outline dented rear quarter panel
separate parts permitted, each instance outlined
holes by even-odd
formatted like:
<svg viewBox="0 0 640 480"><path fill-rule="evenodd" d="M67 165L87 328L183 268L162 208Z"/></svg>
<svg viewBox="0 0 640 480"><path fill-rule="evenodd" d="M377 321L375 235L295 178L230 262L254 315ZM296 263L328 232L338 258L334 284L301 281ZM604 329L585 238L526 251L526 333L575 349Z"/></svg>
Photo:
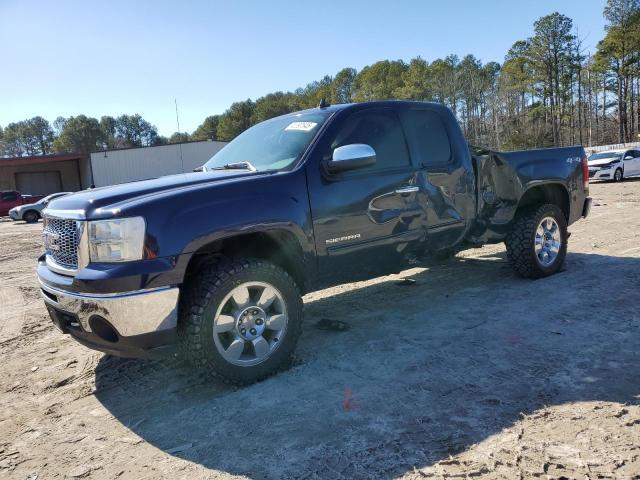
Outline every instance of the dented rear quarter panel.
<svg viewBox="0 0 640 480"><path fill-rule="evenodd" d="M507 152L483 151L475 151L474 159L478 180L477 218L475 227L472 231L473 241L501 241L514 218L521 199L529 189L544 185L556 184L565 189L569 200L569 225L580 218L584 201L588 193L583 187L582 158L586 155L582 146Z"/></svg>

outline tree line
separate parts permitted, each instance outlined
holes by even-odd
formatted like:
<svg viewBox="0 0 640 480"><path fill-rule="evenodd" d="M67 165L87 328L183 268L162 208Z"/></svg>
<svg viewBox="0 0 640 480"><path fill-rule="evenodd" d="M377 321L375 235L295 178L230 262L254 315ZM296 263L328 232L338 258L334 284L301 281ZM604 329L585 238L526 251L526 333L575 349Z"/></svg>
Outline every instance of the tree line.
<svg viewBox="0 0 640 480"><path fill-rule="evenodd" d="M584 49L584 40L571 18L555 12L534 21L532 36L515 42L506 54L503 63L492 62L484 63L471 54L461 58L453 55L431 61L418 57L406 62L402 60L383 60L360 69L344 68L333 76L328 75L292 92L274 92L259 98L233 103L222 115L211 115L193 132L176 132L168 138L158 135L157 129L139 115L103 116L100 120L82 115L56 119L52 126L41 116L0 127L0 155L9 156L44 154L55 152L86 152L108 148L157 145L193 140L230 140L254 124L282 114L317 106L322 98L331 103L343 103L390 99L400 99L437 102L447 105L457 117L470 143L495 149L515 149L576 144L593 145L637 141L640 133L640 0L608 0L603 10L606 32L593 55Z"/></svg>

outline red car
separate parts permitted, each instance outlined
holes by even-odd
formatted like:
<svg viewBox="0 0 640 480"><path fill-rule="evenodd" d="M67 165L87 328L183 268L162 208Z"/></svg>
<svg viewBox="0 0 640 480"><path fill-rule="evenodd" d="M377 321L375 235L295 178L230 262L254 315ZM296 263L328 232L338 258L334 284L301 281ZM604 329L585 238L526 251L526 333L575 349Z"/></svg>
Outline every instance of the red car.
<svg viewBox="0 0 640 480"><path fill-rule="evenodd" d="M8 214L9 210L19 205L34 203L43 198L43 196L27 195L23 195L16 191L4 191L0 193L0 216L4 216Z"/></svg>

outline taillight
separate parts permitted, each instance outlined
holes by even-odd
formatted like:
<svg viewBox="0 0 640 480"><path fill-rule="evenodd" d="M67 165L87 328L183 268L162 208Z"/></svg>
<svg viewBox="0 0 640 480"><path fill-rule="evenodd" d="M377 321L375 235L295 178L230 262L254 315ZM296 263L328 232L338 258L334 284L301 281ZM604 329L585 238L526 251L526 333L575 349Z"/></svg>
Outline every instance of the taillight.
<svg viewBox="0 0 640 480"><path fill-rule="evenodd" d="M582 158L583 174L583 185L585 192L588 191L589 181L589 176L588 161L586 156Z"/></svg>

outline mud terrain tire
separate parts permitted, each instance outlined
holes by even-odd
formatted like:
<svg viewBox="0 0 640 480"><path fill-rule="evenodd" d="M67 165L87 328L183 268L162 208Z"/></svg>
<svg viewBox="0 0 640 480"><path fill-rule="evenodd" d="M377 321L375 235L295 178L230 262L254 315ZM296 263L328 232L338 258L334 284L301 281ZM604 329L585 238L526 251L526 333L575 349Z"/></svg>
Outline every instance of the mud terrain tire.
<svg viewBox="0 0 640 480"><path fill-rule="evenodd" d="M185 285L181 294L180 316L178 330L181 350L188 361L198 368L228 384L245 385L259 381L289 367L292 361L295 348L301 332L303 316L303 306L299 289L290 275L280 267L264 260L250 258L232 259L221 258L217 262L209 262ZM214 339L214 320L221 305L234 289L248 282L260 282L274 287L281 296L281 301L286 307L287 324L283 334L277 339L278 345L261 363L249 366L233 364L224 357ZM235 329L228 335L238 335Z"/></svg>
<svg viewBox="0 0 640 480"><path fill-rule="evenodd" d="M567 223L564 213L558 206L551 204L545 204L537 207L525 209L518 213L511 231L507 236L505 240L508 258L511 265L518 274L526 278L541 278L554 274L560 270L565 260L568 242ZM536 250L536 238L539 234L542 220L551 218L557 227L560 239L560 246L555 257L547 263L540 257Z"/></svg>

